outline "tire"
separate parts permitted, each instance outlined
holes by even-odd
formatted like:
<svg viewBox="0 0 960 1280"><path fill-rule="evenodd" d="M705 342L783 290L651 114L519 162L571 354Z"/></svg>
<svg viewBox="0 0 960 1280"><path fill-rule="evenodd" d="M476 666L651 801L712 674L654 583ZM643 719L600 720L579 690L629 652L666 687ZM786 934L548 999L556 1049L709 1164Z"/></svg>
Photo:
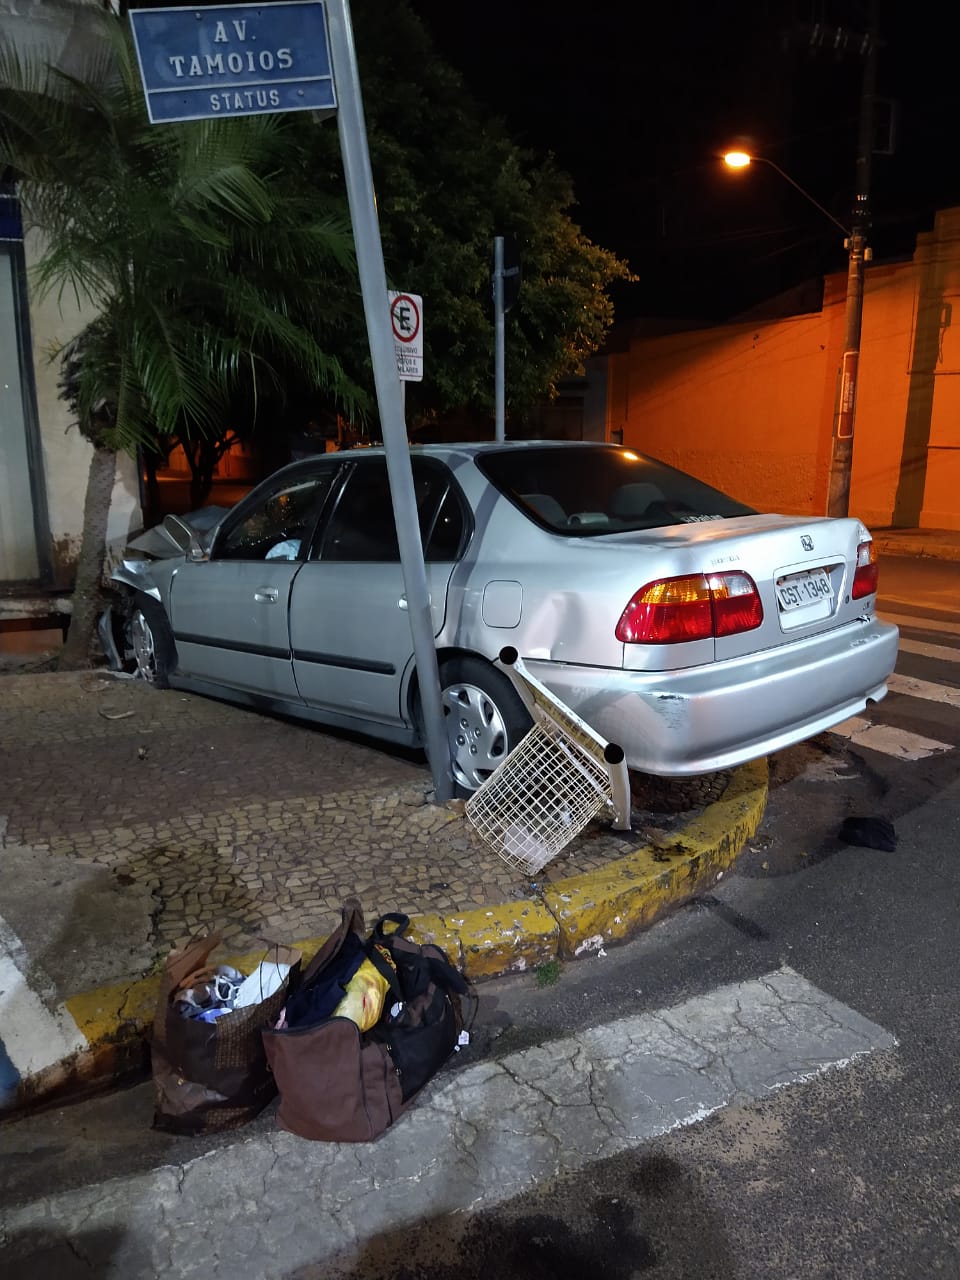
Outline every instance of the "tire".
<svg viewBox="0 0 960 1280"><path fill-rule="evenodd" d="M449 659L440 666L441 699L450 752L455 794L462 798L469 798L525 735L532 723L529 713L507 677L483 659L472 657Z"/></svg>
<svg viewBox="0 0 960 1280"><path fill-rule="evenodd" d="M173 634L165 612L159 603L143 593L137 593L134 598L130 616L129 635L138 674L147 683L158 689L168 688L169 676L175 671L177 664L177 653Z"/></svg>

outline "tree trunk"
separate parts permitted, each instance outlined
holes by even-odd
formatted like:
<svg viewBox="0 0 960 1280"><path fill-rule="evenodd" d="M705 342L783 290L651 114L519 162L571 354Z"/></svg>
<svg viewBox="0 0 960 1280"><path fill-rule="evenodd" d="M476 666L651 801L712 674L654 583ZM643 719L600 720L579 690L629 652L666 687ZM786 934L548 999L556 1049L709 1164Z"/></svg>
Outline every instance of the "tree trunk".
<svg viewBox="0 0 960 1280"><path fill-rule="evenodd" d="M106 531L116 470L116 451L95 446L90 464L85 498L81 546L77 564L72 614L66 641L59 655L58 670L76 670L91 666L91 653L98 615L102 602L101 579L106 549Z"/></svg>

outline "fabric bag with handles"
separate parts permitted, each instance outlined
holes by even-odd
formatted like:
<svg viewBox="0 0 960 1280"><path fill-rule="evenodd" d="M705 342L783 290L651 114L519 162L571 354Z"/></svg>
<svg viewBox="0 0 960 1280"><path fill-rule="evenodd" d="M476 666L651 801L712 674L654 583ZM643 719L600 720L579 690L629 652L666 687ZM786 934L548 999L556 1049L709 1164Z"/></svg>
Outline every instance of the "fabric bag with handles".
<svg viewBox="0 0 960 1280"><path fill-rule="evenodd" d="M222 939L219 933L196 937L183 948L170 953L164 966L151 1040L151 1064L154 1093L154 1128L186 1136L231 1129L254 1118L276 1096L276 1084L268 1067L260 1033L264 1021L275 1019L287 1001L291 978L295 983L301 952L282 946L270 947L265 960L290 966L290 971L273 994L264 1000L224 1014L211 1023L183 1016L174 1003L177 993L210 971L209 958Z"/></svg>
<svg viewBox="0 0 960 1280"><path fill-rule="evenodd" d="M401 1096L406 1105L436 1073L456 1049L463 1026L461 998L471 993L468 984L439 947L432 944L419 945L404 937L410 917L396 912L381 916L371 935L368 944L370 959L388 981L391 990L383 1016L370 1032L370 1038L386 1048L401 1085ZM394 929L387 934L386 923L394 924Z"/></svg>
<svg viewBox="0 0 960 1280"><path fill-rule="evenodd" d="M383 916L367 940L362 909L356 898L343 903L340 927L331 935L303 973L302 989L330 983L330 974L344 973L343 955L354 952L356 939L364 940L364 953L389 983L381 1019L366 1033L350 1017L328 1016L311 1023L264 1028L263 1037L266 1054L280 1093L279 1126L307 1139L344 1142L372 1141L394 1122L455 1049L462 1024L460 997L470 991L466 982L437 946L415 944L402 936L409 922L407 916ZM383 926L392 921L398 929L388 934Z"/></svg>

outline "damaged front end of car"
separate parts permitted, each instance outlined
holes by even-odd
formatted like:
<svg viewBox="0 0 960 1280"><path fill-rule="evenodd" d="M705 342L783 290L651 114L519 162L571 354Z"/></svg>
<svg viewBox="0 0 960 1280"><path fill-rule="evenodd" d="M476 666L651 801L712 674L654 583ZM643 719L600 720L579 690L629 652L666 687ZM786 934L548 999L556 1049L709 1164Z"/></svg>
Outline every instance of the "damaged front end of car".
<svg viewBox="0 0 960 1280"><path fill-rule="evenodd" d="M159 525L143 531L129 542L121 559L109 575L110 595L98 619L98 639L109 666L112 670L135 672L138 666L136 647L130 634L137 599L146 597L164 605L171 580L178 566L186 560L198 561L206 559L218 526L227 509L219 507L207 507L185 516L167 515Z"/></svg>

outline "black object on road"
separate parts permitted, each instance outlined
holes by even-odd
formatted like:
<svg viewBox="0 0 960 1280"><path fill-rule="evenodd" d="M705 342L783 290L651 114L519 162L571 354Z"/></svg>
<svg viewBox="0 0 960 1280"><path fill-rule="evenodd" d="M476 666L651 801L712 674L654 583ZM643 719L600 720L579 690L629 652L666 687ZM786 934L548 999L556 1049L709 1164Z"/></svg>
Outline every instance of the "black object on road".
<svg viewBox="0 0 960 1280"><path fill-rule="evenodd" d="M895 851L898 839L895 829L888 819L877 817L860 817L852 816L845 819L839 831L839 838L847 844L887 851Z"/></svg>

